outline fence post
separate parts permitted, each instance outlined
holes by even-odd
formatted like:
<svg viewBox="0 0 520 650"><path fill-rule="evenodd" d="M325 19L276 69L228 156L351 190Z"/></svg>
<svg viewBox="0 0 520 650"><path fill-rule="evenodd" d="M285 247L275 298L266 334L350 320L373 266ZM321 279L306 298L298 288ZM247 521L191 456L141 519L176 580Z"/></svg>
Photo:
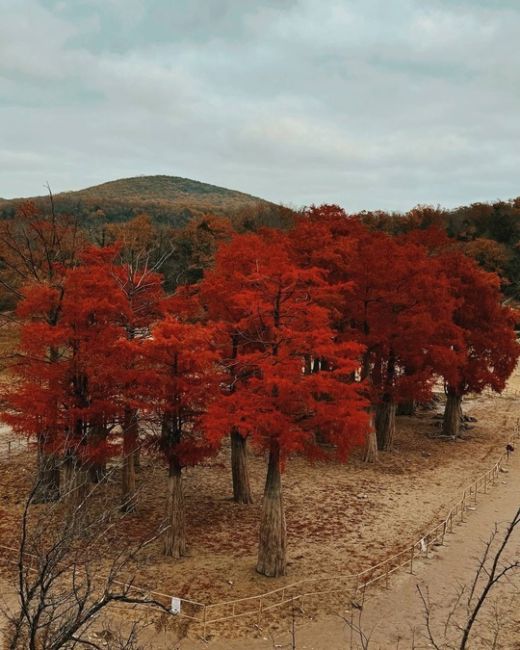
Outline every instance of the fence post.
<svg viewBox="0 0 520 650"><path fill-rule="evenodd" d="M203 638L204 642L206 639L206 635L207 623L206 624L207 618L207 607L205 604L203 607Z"/></svg>
<svg viewBox="0 0 520 650"><path fill-rule="evenodd" d="M260 626L262 615L262 597L260 597L259 600L258 619L258 625Z"/></svg>
<svg viewBox="0 0 520 650"><path fill-rule="evenodd" d="M413 545L411 546L410 563L410 574L413 574L413 565L414 555L415 545Z"/></svg>
<svg viewBox="0 0 520 650"><path fill-rule="evenodd" d="M443 524L442 534L441 539L441 545L444 545L444 541L447 530L448 523L448 519L446 519Z"/></svg>
<svg viewBox="0 0 520 650"><path fill-rule="evenodd" d="M488 474L486 471L486 474L484 476L484 493L487 493L487 478Z"/></svg>
<svg viewBox="0 0 520 650"><path fill-rule="evenodd" d="M461 505L461 522L465 521L464 520L465 507L466 499L466 490L464 490Z"/></svg>

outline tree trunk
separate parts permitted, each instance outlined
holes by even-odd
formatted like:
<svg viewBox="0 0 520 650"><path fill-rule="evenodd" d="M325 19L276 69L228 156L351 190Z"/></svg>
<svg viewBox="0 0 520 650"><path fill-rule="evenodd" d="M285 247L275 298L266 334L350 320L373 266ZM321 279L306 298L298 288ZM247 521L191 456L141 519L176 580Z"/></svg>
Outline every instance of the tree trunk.
<svg viewBox="0 0 520 650"><path fill-rule="evenodd" d="M405 402L399 404L397 408L397 415L404 416L414 416L416 412L416 403L414 400Z"/></svg>
<svg viewBox="0 0 520 650"><path fill-rule="evenodd" d="M184 499L182 481L182 469L176 459L171 459L169 467L167 511L167 516L166 521L169 526L165 533L164 542L164 554L171 557L178 559L186 555L185 514Z"/></svg>
<svg viewBox="0 0 520 650"><path fill-rule="evenodd" d="M60 472L57 458L52 454L47 453L44 448L43 440L39 439L38 444L37 471L37 483L33 499L33 503L44 503L58 501L60 492Z"/></svg>
<svg viewBox="0 0 520 650"><path fill-rule="evenodd" d="M90 469L81 464L78 464L74 466L70 483L69 498L69 502L71 506L76 512L77 515L86 510L86 506L85 504L89 491L89 477Z"/></svg>
<svg viewBox="0 0 520 650"><path fill-rule="evenodd" d="M54 454L50 454L46 448L46 444L49 440L48 431L38 433L37 446L37 483L33 499L33 503L41 503L54 502L60 499L60 475L59 460ZM59 355L59 351L52 347L49 350L49 361L53 363L57 362Z"/></svg>
<svg viewBox="0 0 520 650"><path fill-rule="evenodd" d="M443 435L455 438L459 436L460 430L460 425L462 414L462 397L450 390L448 390L446 406L444 413L442 431Z"/></svg>
<svg viewBox="0 0 520 650"><path fill-rule="evenodd" d="M263 500L263 505L260 529L258 560L256 569L260 574L271 577L285 576L286 568L286 525L283 504L280 464L280 450L277 442L273 442L270 449L268 467Z"/></svg>
<svg viewBox="0 0 520 650"><path fill-rule="evenodd" d="M134 459L134 466L136 470L140 470L142 468L141 461L141 450L139 446L137 446L133 453Z"/></svg>
<svg viewBox="0 0 520 650"><path fill-rule="evenodd" d="M235 428L230 433L231 441L231 457L232 471L233 493L233 498L235 502L243 504L253 504L250 486L248 465L247 456L247 438L243 437Z"/></svg>
<svg viewBox="0 0 520 650"><path fill-rule="evenodd" d="M363 458L365 463L374 463L378 461L378 455L377 440L374 423L374 409L371 405L368 410L369 416L369 427L365 443L364 456ZM369 386L371 382L370 369L370 358L367 350L363 355L360 376L360 381L366 381ZM368 329L365 322L365 333L368 333Z"/></svg>
<svg viewBox="0 0 520 650"><path fill-rule="evenodd" d="M62 495L66 505L68 521L72 524L74 531L81 527L81 524L86 522L86 514L87 510L86 503L88 497L90 477L89 478L90 468L79 461L74 454L69 453L63 465L64 469L64 474L62 484Z"/></svg>
<svg viewBox="0 0 520 650"><path fill-rule="evenodd" d="M107 472L106 463L104 462L92 462L89 467L88 474L90 482L96 484L101 482L106 476Z"/></svg>
<svg viewBox="0 0 520 650"><path fill-rule="evenodd" d="M377 445L378 449L388 451L392 449L395 432L396 403L389 399L384 399L376 406L375 422L375 426L377 441Z"/></svg>
<svg viewBox="0 0 520 650"><path fill-rule="evenodd" d="M107 470L106 465L106 460L99 454L97 460L91 460L88 465L88 475L91 483L98 484L106 477ZM94 449L98 446L104 444L107 438L108 434L106 427L104 423L96 422L92 425L92 429L89 433L89 440L90 444Z"/></svg>
<svg viewBox="0 0 520 650"><path fill-rule="evenodd" d="M62 467L62 474L60 482L60 497L66 499L71 489L72 485L73 468L74 464L73 458L70 454L66 453L64 461Z"/></svg>
<svg viewBox="0 0 520 650"><path fill-rule="evenodd" d="M127 408L125 410L123 424L123 447L122 451L123 457L121 510L125 512L135 511L136 487L135 460L136 456L138 437L138 430L137 411L133 409Z"/></svg>
<svg viewBox="0 0 520 650"><path fill-rule="evenodd" d="M122 483L121 487L122 491L121 502L121 510L124 512L134 512L136 505L136 485L135 460L134 452L132 451L123 455L122 478ZM123 443L123 450L125 446Z"/></svg>
<svg viewBox="0 0 520 650"><path fill-rule="evenodd" d="M374 420L373 411L374 410L370 409L370 414L369 429L367 435L365 444L364 457L364 462L369 463L373 463L377 462L378 458L378 451L377 438L374 425Z"/></svg>

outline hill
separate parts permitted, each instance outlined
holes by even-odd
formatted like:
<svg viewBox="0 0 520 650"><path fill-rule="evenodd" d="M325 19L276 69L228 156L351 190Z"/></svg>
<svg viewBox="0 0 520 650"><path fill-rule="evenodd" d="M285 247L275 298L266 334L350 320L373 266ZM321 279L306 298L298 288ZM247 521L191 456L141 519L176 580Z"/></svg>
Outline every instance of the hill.
<svg viewBox="0 0 520 650"><path fill-rule="evenodd" d="M57 212L69 212L86 217L102 213L110 221L124 221L141 212L148 212L156 221L176 226L181 226L194 216L208 212L232 216L243 210L270 210L277 207L272 203L245 193L181 177L159 175L157 176L142 176L112 181L77 191L62 192L55 195L55 204ZM48 205L48 197L39 196L6 200L0 198L0 218L12 217L20 203L30 200L45 209Z"/></svg>

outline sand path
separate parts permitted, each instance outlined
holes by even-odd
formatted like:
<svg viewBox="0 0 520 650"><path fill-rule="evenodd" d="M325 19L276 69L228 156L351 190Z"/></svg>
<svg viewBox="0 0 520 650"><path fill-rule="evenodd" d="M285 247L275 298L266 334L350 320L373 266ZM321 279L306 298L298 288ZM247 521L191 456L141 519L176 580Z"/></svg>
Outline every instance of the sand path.
<svg viewBox="0 0 520 650"><path fill-rule="evenodd" d="M414 575L404 573L396 575L389 588L366 600L362 617L362 628L370 638L369 648L373 650L410 649L415 638L415 648L431 648L425 637L424 611L416 586L427 587L431 601L434 605L434 619L443 622L451 609L460 585L468 584L474 574L477 560L482 554L485 542L498 522L510 521L520 505L520 451L511 459L508 473L501 473L499 483L488 494L481 496L475 510L470 512L464 523L458 524L451 535L447 536L445 546L439 547L426 559L417 563ZM297 650L341 650L362 648L358 634L352 635L339 614L321 617L318 621L298 625L296 634ZM276 648L291 648L291 640L288 634L273 639L269 636L259 639L216 639L205 644L192 640L185 640L178 647L184 650L264 650ZM497 590L503 604L508 603L512 588L520 591L520 574L517 573L512 582ZM516 530L509 547L508 558L520 557L520 530ZM520 648L518 641L506 634L498 648ZM177 647L169 641L154 636L152 648L157 649ZM519 613L509 609L506 614L510 624ZM491 631L491 625L484 616L484 631ZM469 648L480 648L479 642L474 640ZM442 625L434 623L439 631Z"/></svg>

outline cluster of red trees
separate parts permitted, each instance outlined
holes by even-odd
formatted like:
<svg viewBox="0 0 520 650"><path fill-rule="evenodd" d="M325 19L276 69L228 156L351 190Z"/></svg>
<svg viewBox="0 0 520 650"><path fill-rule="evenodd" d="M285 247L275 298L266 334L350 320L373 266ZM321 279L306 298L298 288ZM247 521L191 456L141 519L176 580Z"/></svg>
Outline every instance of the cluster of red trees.
<svg viewBox="0 0 520 650"><path fill-rule="evenodd" d="M167 518L164 553L179 558L186 550L182 470L217 452L224 439L231 438L233 493L236 501L250 504L246 443L266 454L267 464L257 570L268 576L283 575L286 567L286 532L280 475L286 459L294 453L321 460L333 457L344 461L353 447L364 444L366 461L375 461L379 450L391 450L398 405L429 399L434 383L442 379L448 393L443 433L458 436L462 397L467 393L503 389L520 353L514 334L515 312L502 305L498 277L482 270L438 230L419 230L395 237L371 230L333 205L308 210L291 230L238 234L219 246L213 265L198 284L184 287L167 296L160 273L148 266L145 257L129 260L121 256L121 246L80 246L80 253L47 259L46 273L24 282L16 311L21 323L19 352L12 370L16 379L4 392L3 420L38 443L40 500L50 500L65 494L73 507L92 481L99 481L108 457L123 454L122 509L136 507L135 461L143 443L161 453L168 471ZM50 251L57 235L56 223L41 224L35 219L34 226L42 231ZM62 241L72 241L70 226L64 223L58 234Z"/></svg>

